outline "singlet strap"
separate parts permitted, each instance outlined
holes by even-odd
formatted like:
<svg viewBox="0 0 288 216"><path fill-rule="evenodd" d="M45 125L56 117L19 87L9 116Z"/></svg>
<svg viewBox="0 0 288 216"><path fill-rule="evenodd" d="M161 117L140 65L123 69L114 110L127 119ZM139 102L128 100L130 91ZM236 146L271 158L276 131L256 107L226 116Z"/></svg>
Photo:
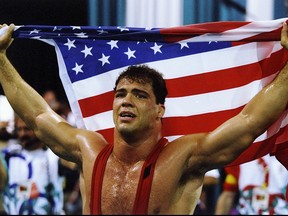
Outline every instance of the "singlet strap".
<svg viewBox="0 0 288 216"><path fill-rule="evenodd" d="M151 153L148 156L143 165L139 181L136 195L132 215L138 214L142 215L148 213L148 207L150 195L152 184L154 173L156 162L161 151L167 142L166 138L162 137Z"/></svg>
<svg viewBox="0 0 288 216"><path fill-rule="evenodd" d="M98 155L96 159L94 164L92 177L91 188L90 209L90 213L93 215L100 215L101 213L101 199L102 187L104 175L104 173L107 161L111 153L113 148L113 144L109 144L104 147Z"/></svg>
<svg viewBox="0 0 288 216"><path fill-rule="evenodd" d="M136 195L132 214L147 214L150 194L154 172L156 162L159 155L162 149L167 142L167 138L161 138L158 143L153 150L148 156L143 165L141 172ZM103 148L103 149L98 155L96 159L94 164L92 178L91 187L90 210L91 215L101 215L101 198L104 173L107 161L113 149L113 145L109 144Z"/></svg>

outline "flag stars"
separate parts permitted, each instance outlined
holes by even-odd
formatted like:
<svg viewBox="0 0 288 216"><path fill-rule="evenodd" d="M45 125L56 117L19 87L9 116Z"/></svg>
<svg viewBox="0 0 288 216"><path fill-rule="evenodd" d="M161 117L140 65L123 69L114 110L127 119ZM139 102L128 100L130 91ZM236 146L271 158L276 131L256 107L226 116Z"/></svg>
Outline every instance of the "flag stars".
<svg viewBox="0 0 288 216"><path fill-rule="evenodd" d="M68 42L63 45L66 45L68 48L69 51L72 47L75 48L77 47L74 45L75 40L71 41L68 37L67 41Z"/></svg>
<svg viewBox="0 0 288 216"><path fill-rule="evenodd" d="M83 73L82 66L83 68L83 64L81 65L77 65L79 64L75 63L75 67L71 69L74 70L76 73L76 75L81 72L82 73Z"/></svg>
<svg viewBox="0 0 288 216"><path fill-rule="evenodd" d="M157 52L161 53L163 52L159 49L163 46L161 45L159 45L156 43L155 42L153 47L149 47L153 50L154 50L154 54L158 53Z"/></svg>
<svg viewBox="0 0 288 216"><path fill-rule="evenodd" d="M98 59L98 60L102 62L102 66L104 66L107 62L107 64L111 64L110 63L108 59L111 57L109 56L105 56L102 52L102 58Z"/></svg>
<svg viewBox="0 0 288 216"><path fill-rule="evenodd" d="M131 57L136 58L134 54L136 52L134 49L133 51L129 49L131 48L128 47L128 51L126 52L124 52L128 57L129 60Z"/></svg>
<svg viewBox="0 0 288 216"><path fill-rule="evenodd" d="M119 48L117 44L118 42L118 40L112 40L109 42L106 43L109 44L111 46L111 50L114 48Z"/></svg>
<svg viewBox="0 0 288 216"><path fill-rule="evenodd" d="M91 51L93 47L87 47L85 44L85 49L81 51L81 52L85 54L85 58L89 55L93 56L91 52Z"/></svg>

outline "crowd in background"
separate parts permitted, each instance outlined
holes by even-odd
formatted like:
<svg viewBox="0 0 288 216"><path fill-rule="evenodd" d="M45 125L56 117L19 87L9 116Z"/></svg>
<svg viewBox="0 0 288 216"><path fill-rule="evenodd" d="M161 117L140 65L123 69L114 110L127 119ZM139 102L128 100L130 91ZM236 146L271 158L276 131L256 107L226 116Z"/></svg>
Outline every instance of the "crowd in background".
<svg viewBox="0 0 288 216"><path fill-rule="evenodd" d="M79 185L79 170L76 164L61 159L37 139L33 131L28 129L26 125L15 113L4 95L0 95L0 159L0 185L1 197L0 214L55 214L78 215L82 213L82 203ZM58 99L55 91L47 90L42 95L51 107L72 125L75 126L75 120L67 102Z"/></svg>
<svg viewBox="0 0 288 216"><path fill-rule="evenodd" d="M220 170L212 170L206 173L202 193L196 209L194 215L248 215L246 214L255 215L267 214L278 215L288 215L288 207L287 199L288 191L287 187L288 179L288 172L275 158L265 154L262 158L237 166L224 168ZM76 165L67 161L59 159L57 173L62 180L63 204L63 210L62 214L71 215L78 215L82 213L82 205L79 184L79 171ZM19 144L17 129L20 123L16 124L16 115L4 95L0 95L0 131L1 163L6 164L6 169L10 169L12 163L7 165L7 156L4 151L16 151L24 147ZM75 121L69 105L66 101L60 101L55 92L51 90L47 90L42 95L51 107L71 124L76 127ZM4 196L5 202L2 201L0 207L1 214L9 214L9 211L3 207L8 198ZM30 190L30 196L23 197L30 201L37 198L32 186ZM8 182L3 182L4 176L0 176L0 189L2 193ZM15 185L11 181L8 185L10 191ZM5 166L0 166L0 172L2 173L1 169ZM18 191L13 195L17 196ZM17 177L21 174L20 170ZM18 209L25 208L21 206ZM24 211L15 213L24 213Z"/></svg>

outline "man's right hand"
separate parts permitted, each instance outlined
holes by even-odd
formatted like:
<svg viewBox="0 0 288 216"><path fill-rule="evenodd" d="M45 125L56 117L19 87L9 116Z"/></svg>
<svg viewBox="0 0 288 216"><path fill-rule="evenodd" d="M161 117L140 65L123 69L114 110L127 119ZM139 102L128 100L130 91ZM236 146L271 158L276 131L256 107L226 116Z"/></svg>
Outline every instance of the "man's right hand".
<svg viewBox="0 0 288 216"><path fill-rule="evenodd" d="M15 26L14 24L10 24L9 26L6 24L2 24L4 25L0 25L0 51L1 53L5 53L7 48L9 47L13 40L12 37L12 35L14 31Z"/></svg>

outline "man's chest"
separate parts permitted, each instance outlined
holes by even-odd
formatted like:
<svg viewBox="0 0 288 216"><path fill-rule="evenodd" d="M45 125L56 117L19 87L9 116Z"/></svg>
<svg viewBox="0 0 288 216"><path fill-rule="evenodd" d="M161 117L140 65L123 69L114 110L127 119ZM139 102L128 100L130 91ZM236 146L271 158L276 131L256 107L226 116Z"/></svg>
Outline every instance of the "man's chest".
<svg viewBox="0 0 288 216"><path fill-rule="evenodd" d="M105 215L105 213L124 213L131 214L133 209L134 204L137 192L138 185L140 180L141 171L143 163L141 163L131 166L124 166L120 164L114 162L108 161L105 171L103 180L102 195L101 201L102 205L102 211Z"/></svg>

